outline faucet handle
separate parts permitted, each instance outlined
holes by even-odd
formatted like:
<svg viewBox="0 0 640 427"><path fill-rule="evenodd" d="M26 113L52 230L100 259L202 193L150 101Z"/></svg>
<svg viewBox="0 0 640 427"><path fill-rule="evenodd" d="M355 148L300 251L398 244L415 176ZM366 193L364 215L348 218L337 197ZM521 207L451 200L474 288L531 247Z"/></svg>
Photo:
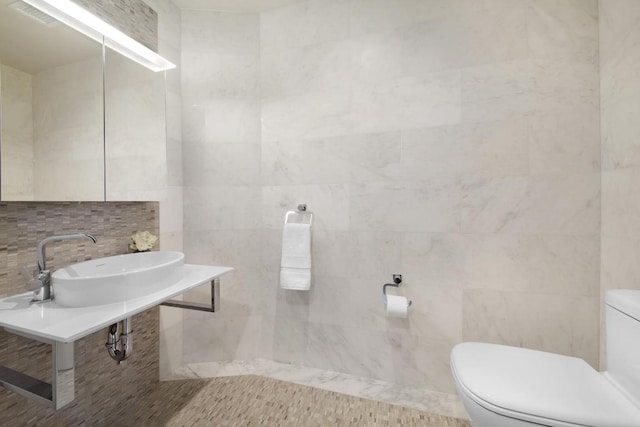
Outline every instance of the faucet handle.
<svg viewBox="0 0 640 427"><path fill-rule="evenodd" d="M43 287L50 279L50 270L44 270L42 271L34 272L33 276L27 280L26 286L25 286L28 291L37 291Z"/></svg>

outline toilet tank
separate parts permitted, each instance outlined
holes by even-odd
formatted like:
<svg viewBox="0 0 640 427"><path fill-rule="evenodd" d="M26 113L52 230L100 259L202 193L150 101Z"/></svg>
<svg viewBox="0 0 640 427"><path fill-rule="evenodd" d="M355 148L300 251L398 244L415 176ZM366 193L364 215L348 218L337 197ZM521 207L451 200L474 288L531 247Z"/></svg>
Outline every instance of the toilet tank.
<svg viewBox="0 0 640 427"><path fill-rule="evenodd" d="M636 405L640 406L640 290L611 290L606 293L605 300L607 367L606 374Z"/></svg>

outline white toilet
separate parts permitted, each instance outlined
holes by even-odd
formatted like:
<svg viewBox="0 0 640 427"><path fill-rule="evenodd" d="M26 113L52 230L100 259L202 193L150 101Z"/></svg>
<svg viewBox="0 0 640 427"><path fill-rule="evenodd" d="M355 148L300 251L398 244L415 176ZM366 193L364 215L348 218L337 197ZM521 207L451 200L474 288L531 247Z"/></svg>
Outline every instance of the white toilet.
<svg viewBox="0 0 640 427"><path fill-rule="evenodd" d="M606 293L606 317L608 370L600 374L581 359L527 349L483 343L463 343L454 347L451 354L451 366L459 394L475 427L565 426L618 427L640 427L640 291L628 290L613 290Z"/></svg>

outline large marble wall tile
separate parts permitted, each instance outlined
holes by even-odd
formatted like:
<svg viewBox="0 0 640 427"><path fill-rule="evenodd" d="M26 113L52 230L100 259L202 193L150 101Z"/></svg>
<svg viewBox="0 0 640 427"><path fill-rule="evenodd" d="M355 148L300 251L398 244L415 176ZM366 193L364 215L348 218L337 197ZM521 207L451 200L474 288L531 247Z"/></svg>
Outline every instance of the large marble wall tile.
<svg viewBox="0 0 640 427"><path fill-rule="evenodd" d="M527 139L527 122L524 118L513 120L411 130L402 132L402 168L408 180L419 181L426 181L435 176L444 175L506 176L513 175L526 175L529 171L529 145Z"/></svg>
<svg viewBox="0 0 640 427"><path fill-rule="evenodd" d="M461 217L460 205L463 195L459 183L454 180L444 179L433 179L428 186L417 182L402 182L359 184L350 185L349 200L350 216L349 221L350 231L396 231L419 232L453 232L459 230Z"/></svg>
<svg viewBox="0 0 640 427"><path fill-rule="evenodd" d="M400 75L405 76L420 76L428 73L439 72L445 70L453 70L461 67L465 62L465 50L467 39L463 20L437 21L430 20L402 28L399 32L402 37L402 49L400 59Z"/></svg>
<svg viewBox="0 0 640 427"><path fill-rule="evenodd" d="M303 322L309 320L310 314L312 294L308 291L298 291L287 289L283 289L279 286L279 282L272 282L276 287L276 315ZM315 286L316 279L315 276L312 280L312 286Z"/></svg>
<svg viewBox="0 0 640 427"><path fill-rule="evenodd" d="M243 230L260 228L260 222L261 214L259 204L260 196L260 189L252 186L200 186L196 187L184 187L184 193L185 229L192 231L217 230Z"/></svg>
<svg viewBox="0 0 640 427"><path fill-rule="evenodd" d="M398 97L401 103L400 127L405 130L418 127L439 126L461 122L461 73L451 71L446 73L422 74L417 77L404 77L398 80ZM353 129L358 129L355 123Z"/></svg>
<svg viewBox="0 0 640 427"><path fill-rule="evenodd" d="M313 280L313 285L308 297L308 309L305 320L314 323L350 326L355 326L362 316L361 303L362 300L358 294L355 299L351 284L348 278L335 276L322 276L315 274Z"/></svg>
<svg viewBox="0 0 640 427"><path fill-rule="evenodd" d="M528 138L530 157L530 172L534 175L562 175L574 173L592 173L596 174L600 172L600 133L597 107L587 107L576 109L548 112L544 111L534 113L528 116Z"/></svg>
<svg viewBox="0 0 640 427"><path fill-rule="evenodd" d="M255 62L256 54L252 52L247 54L231 53L206 53L182 50L182 60L191 65L182 71L182 91L185 96L220 97L259 96L260 91L259 82L259 64Z"/></svg>
<svg viewBox="0 0 640 427"><path fill-rule="evenodd" d="M349 152L350 164L350 182L362 183L373 182L383 182L391 180L403 180L406 175L406 170L402 163L402 135L400 131L373 134L366 134L352 135L348 138L348 142L343 148Z"/></svg>
<svg viewBox="0 0 640 427"><path fill-rule="evenodd" d="M282 241L282 229L265 229L261 229L262 235L262 251L261 262L266 272L279 274L281 257ZM322 262L323 252L322 248L326 245L322 243L323 239L323 231L315 229L313 233L312 238L314 242L312 252L313 257L312 261L315 266L318 262ZM327 243L327 248L331 245Z"/></svg>
<svg viewBox="0 0 640 427"><path fill-rule="evenodd" d="M637 186L640 178L640 172L637 168L612 171L602 173L602 233L603 237L614 237L635 239L640 237L640 223L638 220L638 213L640 210L640 188Z"/></svg>
<svg viewBox="0 0 640 427"><path fill-rule="evenodd" d="M223 322L216 317L216 322L208 323L204 323L202 318L192 316L185 316L183 323L183 344L184 348L183 359L184 363L189 363L207 361L219 361L224 360L223 349L222 345L225 331ZM207 325L203 328L203 324Z"/></svg>
<svg viewBox="0 0 640 427"><path fill-rule="evenodd" d="M262 46L261 65L261 73L260 86L262 99L267 100L284 96L292 96L330 89L337 89L343 91L348 91L350 82L350 44L343 41L333 41L296 48L284 48L280 46Z"/></svg>
<svg viewBox="0 0 640 427"><path fill-rule="evenodd" d="M462 0L462 10L460 19L463 44L460 46L461 66L468 66L500 62L517 59L527 58L527 3L522 1L504 0L475 1L471 0Z"/></svg>
<svg viewBox="0 0 640 427"><path fill-rule="evenodd" d="M587 60L596 64L598 60L598 2L594 0L530 0L529 5L529 11L527 23L527 32L530 54L535 57L574 58L580 60Z"/></svg>
<svg viewBox="0 0 640 427"><path fill-rule="evenodd" d="M337 277L349 277L354 268L351 254L353 237L351 233L346 231L336 231L330 230L314 229L312 237L313 241L312 252L313 273L324 274L328 272ZM281 250L282 235L278 232L278 259L276 265L279 268L279 257Z"/></svg>
<svg viewBox="0 0 640 427"><path fill-rule="evenodd" d="M259 120L255 120L260 117L260 107L257 103L257 99L253 97L245 98L211 98L204 106L204 127L202 131L201 141L240 142L254 142L260 140L260 125Z"/></svg>
<svg viewBox="0 0 640 427"><path fill-rule="evenodd" d="M403 241L402 256L404 276L414 281L429 286L458 289L465 288L528 292L543 292L552 294L598 296L599 260L599 238L595 236L536 236L481 234L406 234Z"/></svg>
<svg viewBox="0 0 640 427"><path fill-rule="evenodd" d="M462 323L463 319L462 306L462 290L451 287L444 287L432 285L422 277L407 276L403 273L403 288L402 293L413 303L409 309L410 314L407 319L392 319L386 318L387 322L391 324L391 329L407 331L411 336L437 340L444 340L450 342L460 342L462 338Z"/></svg>
<svg viewBox="0 0 640 427"><path fill-rule="evenodd" d="M205 104L203 100L198 97L192 97L182 96L182 103L181 120L182 126L182 139L186 142L202 142L206 141L205 122Z"/></svg>
<svg viewBox="0 0 640 427"><path fill-rule="evenodd" d="M350 154L347 146L348 142L340 139L319 140L302 141L296 140L273 142L263 142L262 147L262 180L263 184L278 185L327 184L346 183L350 178Z"/></svg>
<svg viewBox="0 0 640 427"><path fill-rule="evenodd" d="M602 256L601 289L604 292L609 289L640 289L640 264L638 261L640 254L640 239L635 238L631 239L624 236L620 237L602 237Z"/></svg>
<svg viewBox="0 0 640 427"><path fill-rule="evenodd" d="M261 137L263 142L309 138L319 138L339 136L348 133L350 128L350 113L351 97L350 93L340 90L331 90L323 92L309 92L302 95L262 101L262 130Z"/></svg>
<svg viewBox="0 0 640 427"><path fill-rule="evenodd" d="M333 325L310 323L307 332L306 350L304 354L303 365L340 372L348 372L354 375L390 381L394 380L392 357L392 348L393 344L385 332L365 332L358 328L351 328Z"/></svg>
<svg viewBox="0 0 640 427"><path fill-rule="evenodd" d="M348 0L307 0L287 7L265 12L260 15L260 39L263 46L267 47L275 45L298 47L308 46L327 41L346 38L349 33L349 21L350 13Z"/></svg>
<svg viewBox="0 0 640 427"><path fill-rule="evenodd" d="M260 144L256 142L241 142L229 143L221 142L195 143L185 142L183 150L185 167L183 174L185 186L196 186L200 185L213 186L249 186L257 184L260 180Z"/></svg>
<svg viewBox="0 0 640 427"><path fill-rule="evenodd" d="M405 36L401 30L395 30L383 31L379 30L376 32L350 37L348 41L350 48L350 76L353 81L364 85L371 85L399 78L403 72L403 47ZM364 7L364 11L371 10Z"/></svg>
<svg viewBox="0 0 640 427"><path fill-rule="evenodd" d="M465 290L463 299L463 340L499 343L525 347L579 357L596 367L598 366L598 345L599 323L598 314L599 297L562 296L545 294Z"/></svg>
<svg viewBox="0 0 640 427"><path fill-rule="evenodd" d="M527 291L577 296L588 296L593 297L598 295L598 287L600 272L600 236L543 236L533 237L529 251L527 270L530 282Z"/></svg>
<svg viewBox="0 0 640 427"><path fill-rule="evenodd" d="M375 331L382 332L392 330L404 333L409 333L409 320L405 319L399 319L387 318L382 295L382 286L386 283L391 283L391 275L399 271L395 270L384 275L351 278L347 280L348 291L343 292L351 305L350 312L344 314L345 322L343 326L360 329L364 331ZM399 289L389 289L389 294L406 295L407 288Z"/></svg>
<svg viewBox="0 0 640 427"><path fill-rule="evenodd" d="M259 358L271 358L269 349L263 347L261 338L263 327L262 317L252 317L244 318L236 316L225 320L226 331L227 335L223 342L223 352L224 360L251 360Z"/></svg>
<svg viewBox="0 0 640 427"><path fill-rule="evenodd" d="M418 387L423 387L454 394L456 390L449 363L451 350L455 343L445 340L436 340L423 337L417 337L405 335L391 335L396 345L393 349L392 356L395 382Z"/></svg>
<svg viewBox="0 0 640 427"><path fill-rule="evenodd" d="M334 184L353 182L371 182L403 180L406 176L405 167L401 164L402 138L401 131L366 134L353 134L329 138L311 139L295 139L283 141L263 141L261 154L262 164L262 183L269 185Z"/></svg>
<svg viewBox="0 0 640 427"><path fill-rule="evenodd" d="M463 119L470 122L507 119L534 111L573 108L581 108L587 106L597 107L599 88L597 65L595 63L554 59L527 59L467 68L462 71L462 85Z"/></svg>
<svg viewBox="0 0 640 427"><path fill-rule="evenodd" d="M424 74L418 77L403 77L397 80L369 86L356 84L352 90L352 97L350 107L351 133L373 133L421 127L440 126L459 123L461 118L461 72L455 71L438 73Z"/></svg>
<svg viewBox="0 0 640 427"><path fill-rule="evenodd" d="M638 23L640 12L640 5L634 0L607 0L599 2L599 22L600 30L599 34L600 48L599 52L600 58L602 103L606 105L607 101L618 99L627 95L636 95L640 89L640 69L638 65L640 58L636 53L636 47L640 38L640 30Z"/></svg>
<svg viewBox="0 0 640 427"><path fill-rule="evenodd" d="M228 52L234 54L250 52L255 52L260 35L259 22L260 18L255 14L238 14L183 10L182 15L181 27L182 49L188 51L198 50L204 53L217 52Z"/></svg>
<svg viewBox="0 0 640 427"><path fill-rule="evenodd" d="M579 235L597 235L600 230L600 174L587 174L556 177L515 177L471 180L464 183L465 196L461 211L461 230L467 232Z"/></svg>
<svg viewBox="0 0 640 427"><path fill-rule="evenodd" d="M171 186L166 188L166 201L163 201L160 205L160 229L162 233L171 233L176 232L181 234L183 229L183 218L184 214L183 197L183 188L179 186Z"/></svg>
<svg viewBox="0 0 640 427"><path fill-rule="evenodd" d="M602 116L602 167L604 173L621 169L638 169L640 165L640 144L637 138L640 127L640 92L629 96L619 97L612 95L603 99L603 104L601 108Z"/></svg>
<svg viewBox="0 0 640 427"><path fill-rule="evenodd" d="M299 366L303 365L304 354L309 336L308 332L309 326L308 322L279 315L271 318L264 318L264 327L271 332L272 344L273 360L279 362L294 364Z"/></svg>
<svg viewBox="0 0 640 427"><path fill-rule="evenodd" d="M452 18L462 11L462 0L350 0L350 18L349 27L351 36L358 36L364 34L391 30L408 26L417 23L427 21L439 21Z"/></svg>
<svg viewBox="0 0 640 427"><path fill-rule="evenodd" d="M167 179L169 187L182 187L183 183L183 156L182 143L181 139L177 139L167 138Z"/></svg>
<svg viewBox="0 0 640 427"><path fill-rule="evenodd" d="M211 265L223 265L230 266L242 271L261 271L262 267L260 262L261 254L261 234L259 230L242 230L238 229L220 230L194 230L185 221L185 246L189 248L185 255L188 263Z"/></svg>
<svg viewBox="0 0 640 427"><path fill-rule="evenodd" d="M401 252L402 234L392 231L351 231L349 234L349 239L343 253L344 257L349 260L349 266L348 277L355 278L383 278L390 282L391 274L401 271Z"/></svg>
<svg viewBox="0 0 640 427"><path fill-rule="evenodd" d="M246 317L242 316L224 317L209 313L195 312L186 312L184 322L184 346L189 349L183 356L185 363L195 363L209 361L238 360L247 360L264 357L264 353L259 347L262 324L262 318L253 316Z"/></svg>

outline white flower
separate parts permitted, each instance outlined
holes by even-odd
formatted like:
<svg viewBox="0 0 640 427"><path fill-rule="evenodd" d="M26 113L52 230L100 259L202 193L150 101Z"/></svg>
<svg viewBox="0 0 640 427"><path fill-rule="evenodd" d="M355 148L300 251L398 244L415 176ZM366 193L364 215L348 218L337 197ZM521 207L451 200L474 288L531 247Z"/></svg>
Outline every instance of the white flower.
<svg viewBox="0 0 640 427"><path fill-rule="evenodd" d="M157 240L157 237L148 231L138 231L131 236L132 243L130 245L130 249L138 251L146 251L152 249L155 244Z"/></svg>

